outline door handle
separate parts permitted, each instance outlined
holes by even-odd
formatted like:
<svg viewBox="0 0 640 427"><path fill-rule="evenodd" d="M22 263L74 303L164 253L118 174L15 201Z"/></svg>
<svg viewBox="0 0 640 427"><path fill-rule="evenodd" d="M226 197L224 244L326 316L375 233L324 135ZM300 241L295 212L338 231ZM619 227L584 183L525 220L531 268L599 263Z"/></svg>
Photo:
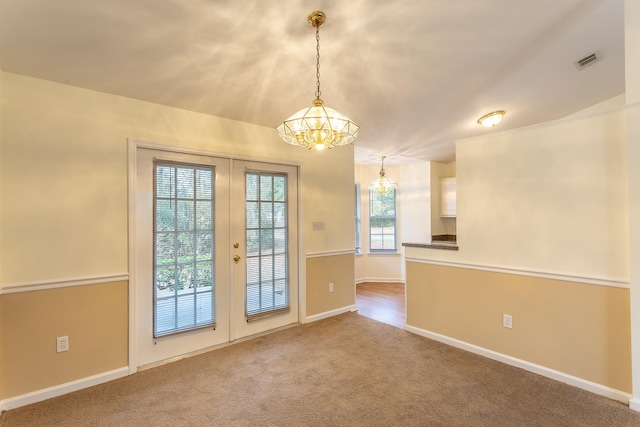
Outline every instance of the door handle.
<svg viewBox="0 0 640 427"><path fill-rule="evenodd" d="M237 253L233 258L236 263L241 259L241 258Z"/></svg>

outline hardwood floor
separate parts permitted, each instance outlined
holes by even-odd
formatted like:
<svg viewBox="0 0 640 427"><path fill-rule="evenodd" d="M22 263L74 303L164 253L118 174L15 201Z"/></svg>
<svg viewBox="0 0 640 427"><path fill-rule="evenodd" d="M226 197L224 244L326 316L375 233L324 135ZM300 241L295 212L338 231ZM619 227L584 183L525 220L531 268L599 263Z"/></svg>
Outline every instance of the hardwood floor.
<svg viewBox="0 0 640 427"><path fill-rule="evenodd" d="M401 283L360 283L356 285L356 303L359 314L397 327L403 328L406 322L405 299L405 285Z"/></svg>

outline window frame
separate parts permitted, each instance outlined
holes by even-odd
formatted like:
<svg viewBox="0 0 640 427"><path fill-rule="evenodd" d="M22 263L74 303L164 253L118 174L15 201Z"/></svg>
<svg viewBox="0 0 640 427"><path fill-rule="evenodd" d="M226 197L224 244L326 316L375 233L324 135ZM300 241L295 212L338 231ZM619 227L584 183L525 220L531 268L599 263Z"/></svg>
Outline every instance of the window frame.
<svg viewBox="0 0 640 427"><path fill-rule="evenodd" d="M385 193L379 193L374 190L369 190L369 253L374 254L398 254L398 232L397 209L398 204L397 201L397 189L392 189ZM393 248L374 248L372 242L372 236L377 235L382 237L383 245L384 247L384 236L388 236L385 234L372 234L372 221L377 219L392 220L393 222ZM393 215L373 215L373 203L381 201L376 198L380 196L384 197L390 194L393 194Z"/></svg>

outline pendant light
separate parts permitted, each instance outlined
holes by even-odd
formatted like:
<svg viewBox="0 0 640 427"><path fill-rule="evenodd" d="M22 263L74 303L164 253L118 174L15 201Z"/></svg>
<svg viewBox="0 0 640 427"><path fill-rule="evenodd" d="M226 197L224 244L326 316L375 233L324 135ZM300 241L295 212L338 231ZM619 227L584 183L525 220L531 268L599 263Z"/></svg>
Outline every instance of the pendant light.
<svg viewBox="0 0 640 427"><path fill-rule="evenodd" d="M378 193L382 194L386 193L391 190L395 190L398 185L394 181L387 177L385 172L384 165L384 160L387 156L381 156L382 165L379 173L379 177L372 181L368 186L369 190L378 192Z"/></svg>
<svg viewBox="0 0 640 427"><path fill-rule="evenodd" d="M360 127L338 111L325 106L321 98L320 81L320 48L319 27L324 24L326 17L322 11L313 11L308 18L310 25L316 28L316 76L317 80L315 98L312 103L311 107L302 109L295 113L276 128L283 141L289 144L310 149L322 150L353 143Z"/></svg>

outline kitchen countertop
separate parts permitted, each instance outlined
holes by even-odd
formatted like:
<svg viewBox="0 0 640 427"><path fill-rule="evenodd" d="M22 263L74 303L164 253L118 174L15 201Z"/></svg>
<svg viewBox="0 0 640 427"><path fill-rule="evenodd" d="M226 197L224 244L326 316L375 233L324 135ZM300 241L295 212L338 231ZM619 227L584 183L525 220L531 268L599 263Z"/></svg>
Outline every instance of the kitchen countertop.
<svg viewBox="0 0 640 427"><path fill-rule="evenodd" d="M434 242L430 243L402 243L402 246L409 247L426 248L430 249L451 250L457 251L459 249L456 242Z"/></svg>

